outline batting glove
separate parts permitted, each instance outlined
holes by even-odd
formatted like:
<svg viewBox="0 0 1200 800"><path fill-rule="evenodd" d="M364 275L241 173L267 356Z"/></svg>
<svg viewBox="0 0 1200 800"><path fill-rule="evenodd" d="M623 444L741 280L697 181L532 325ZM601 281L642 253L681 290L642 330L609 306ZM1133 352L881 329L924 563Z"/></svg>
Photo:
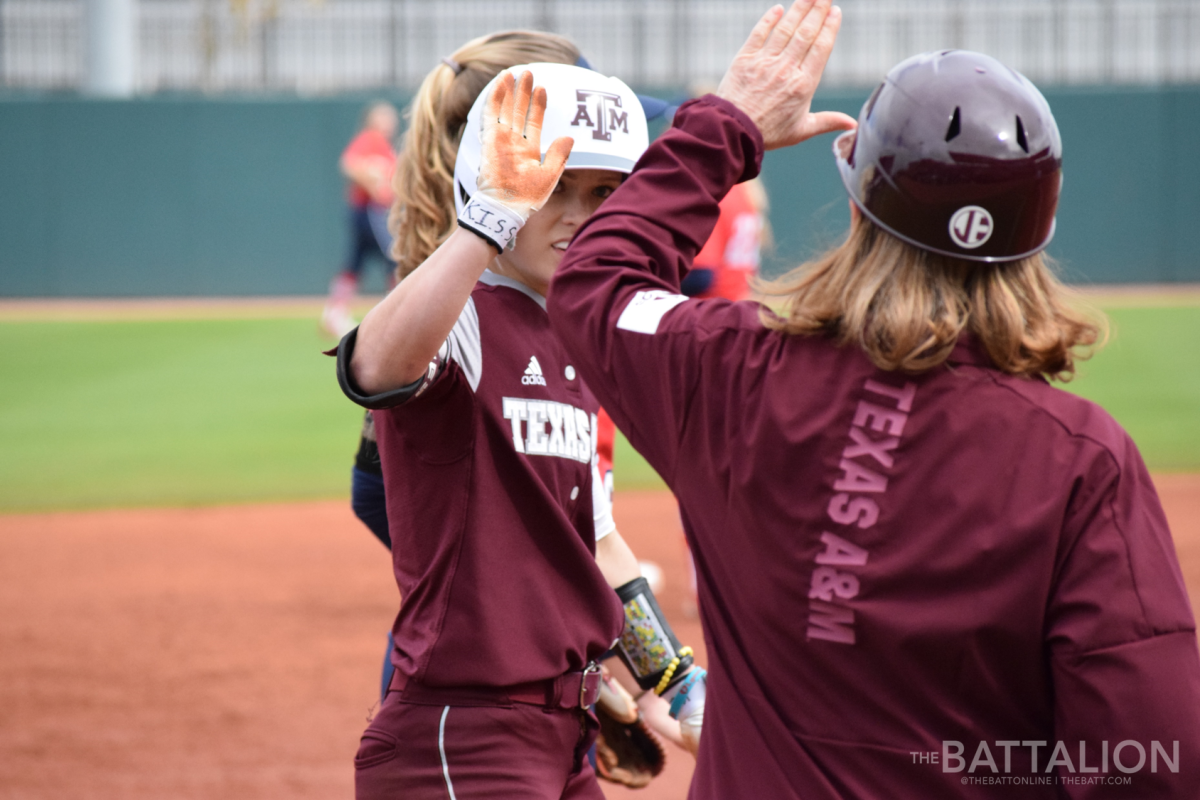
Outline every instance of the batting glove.
<svg viewBox="0 0 1200 800"><path fill-rule="evenodd" d="M528 218L546 202L562 174L573 143L570 137L557 138L547 150L543 164L539 140L548 97L543 87L534 88L532 74L525 71L517 82L510 72L503 75L488 99L485 111L480 172L477 181L477 190L459 215L459 224L480 235L503 252Z"/></svg>

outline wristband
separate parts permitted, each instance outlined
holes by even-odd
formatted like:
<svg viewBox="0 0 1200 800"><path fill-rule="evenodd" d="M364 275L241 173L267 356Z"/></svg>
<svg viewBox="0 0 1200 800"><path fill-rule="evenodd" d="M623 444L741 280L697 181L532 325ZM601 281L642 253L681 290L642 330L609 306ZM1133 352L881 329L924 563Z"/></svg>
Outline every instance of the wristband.
<svg viewBox="0 0 1200 800"><path fill-rule="evenodd" d="M508 247L526 220L516 211L478 191L467 203L458 217L458 225L478 235L502 253Z"/></svg>
<svg viewBox="0 0 1200 800"><path fill-rule="evenodd" d="M674 693L674 697L670 699L669 714L673 719L678 719L680 713L688 702L703 701L706 693L706 670L695 665L683 680Z"/></svg>
<svg viewBox="0 0 1200 800"><path fill-rule="evenodd" d="M682 647L663 615L645 578L640 577L623 585L616 590L625 612L625 627L617 643L617 651L641 688L661 694L681 678L693 661L691 648Z"/></svg>

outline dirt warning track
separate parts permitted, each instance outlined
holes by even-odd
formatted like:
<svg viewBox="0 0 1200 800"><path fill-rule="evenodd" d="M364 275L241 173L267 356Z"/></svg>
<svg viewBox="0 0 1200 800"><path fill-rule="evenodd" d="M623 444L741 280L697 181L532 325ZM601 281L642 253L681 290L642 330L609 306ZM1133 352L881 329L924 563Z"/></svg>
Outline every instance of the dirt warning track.
<svg viewBox="0 0 1200 800"><path fill-rule="evenodd" d="M120 800L353 797L353 753L377 693L386 635L398 600L385 551L351 514L345 501L302 504L0 516L0 664L0 798L112 798ZM620 493L616 505L618 524L638 554L663 566L666 584L659 598L681 639L695 646L705 664L699 626L690 610L686 558L673 501L667 493ZM1200 598L1200 476L1156 476L1193 599ZM691 757L671 747L667 772L644 791L631 792L605 787L610 797L683 800L691 773Z"/></svg>

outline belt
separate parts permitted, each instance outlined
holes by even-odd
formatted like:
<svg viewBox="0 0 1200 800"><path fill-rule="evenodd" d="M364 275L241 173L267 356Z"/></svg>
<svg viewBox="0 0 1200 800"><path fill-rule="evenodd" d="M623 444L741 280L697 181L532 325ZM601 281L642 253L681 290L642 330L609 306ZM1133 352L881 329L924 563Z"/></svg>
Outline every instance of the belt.
<svg viewBox="0 0 1200 800"><path fill-rule="evenodd" d="M504 706L521 703L551 708L574 709L594 705L599 696L601 680L600 666L593 661L582 671L566 673L555 678L506 686L474 686L432 687L411 681L398 670L394 671L388 690L399 692L404 701L421 704L475 706Z"/></svg>

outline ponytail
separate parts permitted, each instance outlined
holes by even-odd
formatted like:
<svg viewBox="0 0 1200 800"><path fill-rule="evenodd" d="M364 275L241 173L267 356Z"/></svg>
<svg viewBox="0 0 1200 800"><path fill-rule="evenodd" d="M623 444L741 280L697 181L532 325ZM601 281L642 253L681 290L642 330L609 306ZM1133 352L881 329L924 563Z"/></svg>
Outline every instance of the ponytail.
<svg viewBox="0 0 1200 800"><path fill-rule="evenodd" d="M402 279L415 269L454 231L456 224L453 177L456 156L466 118L478 95L501 70L524 63L543 62L575 64L581 54L570 41L557 35L528 31L509 31L486 36L468 42L429 72L405 114L409 123L393 180L396 198L389 217L389 227L395 238L391 253L397 264L397 278Z"/></svg>

